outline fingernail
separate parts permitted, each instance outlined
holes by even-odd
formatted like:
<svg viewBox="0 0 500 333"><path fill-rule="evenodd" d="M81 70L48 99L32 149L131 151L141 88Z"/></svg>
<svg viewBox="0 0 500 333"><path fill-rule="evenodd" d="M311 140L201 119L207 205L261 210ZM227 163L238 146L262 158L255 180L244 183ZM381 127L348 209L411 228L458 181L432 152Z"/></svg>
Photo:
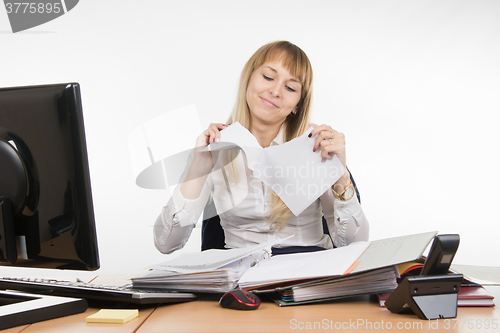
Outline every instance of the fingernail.
<svg viewBox="0 0 500 333"><path fill-rule="evenodd" d="M313 148L313 152L317 151L316 150L316 148Z"/></svg>
<svg viewBox="0 0 500 333"><path fill-rule="evenodd" d="M219 144L220 138L216 138L215 141L217 144L218 142Z"/></svg>
<svg viewBox="0 0 500 333"><path fill-rule="evenodd" d="M307 136L310 138L312 137L312 132Z"/></svg>

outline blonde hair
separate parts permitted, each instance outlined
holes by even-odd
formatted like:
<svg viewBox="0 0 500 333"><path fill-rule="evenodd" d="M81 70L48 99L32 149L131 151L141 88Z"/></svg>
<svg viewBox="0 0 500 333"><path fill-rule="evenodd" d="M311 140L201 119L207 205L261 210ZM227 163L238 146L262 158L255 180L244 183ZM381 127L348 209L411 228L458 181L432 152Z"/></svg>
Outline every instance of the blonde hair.
<svg viewBox="0 0 500 333"><path fill-rule="evenodd" d="M250 112L246 97L247 88L251 76L256 69L268 62L280 61L286 70L301 83L301 98L297 105L295 114L290 114L285 120L283 126L283 141L287 142L301 135L307 130L310 123L310 113L312 98L312 87L313 73L311 64L306 54L299 47L288 41L277 41L265 45L261 47L252 55L243 68L240 78L235 105L229 118L226 124L231 124L237 121L248 130L250 126ZM268 219L272 229L282 230L285 226L292 213L275 192L272 192L270 202ZM235 165L232 163L228 170L232 182L238 182L238 176ZM234 156L227 156L228 160L233 162Z"/></svg>

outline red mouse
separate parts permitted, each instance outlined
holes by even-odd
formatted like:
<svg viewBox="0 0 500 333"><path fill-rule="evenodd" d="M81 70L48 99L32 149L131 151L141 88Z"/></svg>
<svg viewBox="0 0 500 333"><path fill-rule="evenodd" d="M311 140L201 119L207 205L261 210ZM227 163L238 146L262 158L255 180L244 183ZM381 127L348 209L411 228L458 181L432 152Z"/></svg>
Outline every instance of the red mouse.
<svg viewBox="0 0 500 333"><path fill-rule="evenodd" d="M222 307L240 310L254 310L258 308L261 304L261 300L257 296L252 293L242 289L235 289L235 290L228 292L222 296L219 302Z"/></svg>

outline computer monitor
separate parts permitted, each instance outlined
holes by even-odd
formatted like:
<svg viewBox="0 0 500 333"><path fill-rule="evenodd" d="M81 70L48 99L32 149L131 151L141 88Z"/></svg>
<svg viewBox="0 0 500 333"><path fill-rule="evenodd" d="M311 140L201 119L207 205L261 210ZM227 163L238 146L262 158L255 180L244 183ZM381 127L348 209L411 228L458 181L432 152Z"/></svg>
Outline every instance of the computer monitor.
<svg viewBox="0 0 500 333"><path fill-rule="evenodd" d="M7 266L86 270L95 270L99 268L99 260L84 128L80 89L79 83L60 84L6 88L0 88L0 265Z"/></svg>
<svg viewBox="0 0 500 333"><path fill-rule="evenodd" d="M99 268L99 259L84 127L79 83L63 84L0 88L0 265L5 266L84 270L95 270ZM88 308L85 299L74 299L0 291L0 329L81 312ZM2 268L2 273L9 272Z"/></svg>

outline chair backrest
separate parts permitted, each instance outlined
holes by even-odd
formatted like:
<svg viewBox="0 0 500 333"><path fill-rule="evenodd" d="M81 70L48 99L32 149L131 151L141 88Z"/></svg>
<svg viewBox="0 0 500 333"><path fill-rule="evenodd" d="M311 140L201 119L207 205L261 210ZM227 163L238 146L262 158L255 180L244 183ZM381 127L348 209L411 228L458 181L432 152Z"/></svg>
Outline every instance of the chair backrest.
<svg viewBox="0 0 500 333"><path fill-rule="evenodd" d="M221 226L219 217L216 213L216 209L214 203L211 198L207 203L204 210L203 214L202 231L202 235L201 250L203 251L209 249L225 249L225 237L223 228ZM351 180L353 184L358 201L360 202L360 195L358 189L354 180L351 173ZM324 233L329 235L329 231L327 223L324 217L322 219Z"/></svg>
<svg viewBox="0 0 500 333"><path fill-rule="evenodd" d="M202 234L201 250L203 251L209 249L225 249L225 238L224 231L220 223L220 219L218 215L211 214L206 212L216 210L212 199L207 204L203 213Z"/></svg>

